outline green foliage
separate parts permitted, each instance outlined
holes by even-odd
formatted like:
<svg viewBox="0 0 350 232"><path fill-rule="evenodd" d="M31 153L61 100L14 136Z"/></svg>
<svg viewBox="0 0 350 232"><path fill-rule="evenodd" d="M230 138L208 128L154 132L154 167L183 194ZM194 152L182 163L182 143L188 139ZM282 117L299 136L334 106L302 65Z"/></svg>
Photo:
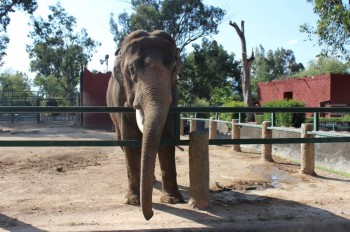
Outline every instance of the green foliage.
<svg viewBox="0 0 350 232"><path fill-rule="evenodd" d="M239 87L240 75L240 67L239 62L234 59L235 58L234 54L228 54L226 50L214 40L215 41L208 41L207 39L203 39L201 46L197 45L198 44L193 45L194 51L185 58L182 77L178 82L180 91L180 102L186 105L191 104L193 100L199 98L206 99L212 105L222 105L224 101L235 99L241 90Z"/></svg>
<svg viewBox="0 0 350 232"><path fill-rule="evenodd" d="M196 98L191 105L188 106L193 107L209 107L209 102L207 100L199 98ZM198 118L208 118L210 117L210 113L200 113L200 112L196 114L197 119ZM183 116L186 117L195 117L195 114L193 113L184 113Z"/></svg>
<svg viewBox="0 0 350 232"><path fill-rule="evenodd" d="M321 117L319 118L319 122L324 122L322 123L329 122L334 122L332 123L341 122L350 122L350 115L348 114L346 115L344 115L340 117ZM310 118L306 118L305 122L309 123L313 123L313 119L311 116Z"/></svg>
<svg viewBox="0 0 350 232"><path fill-rule="evenodd" d="M66 99L67 98L67 94L66 92L59 83L59 81L56 77L52 76L47 76L37 75L34 80L33 85L37 87L38 88L40 92L46 93L46 98L62 99Z"/></svg>
<svg viewBox="0 0 350 232"><path fill-rule="evenodd" d="M305 113L275 113L275 126L284 126L288 127L291 126L296 127L300 127L303 122L304 124L305 120ZM305 107L305 105L303 102L292 100L278 100L274 101L271 101L264 104L263 107ZM261 119L260 115L258 118L259 123L261 121L259 120L266 121L271 121L271 114L269 113L264 113Z"/></svg>
<svg viewBox="0 0 350 232"><path fill-rule="evenodd" d="M75 89L80 79L80 72L91 59L92 55L99 43L91 39L88 35L86 30L84 29L77 33L75 32L76 24L76 20L73 16L69 16L59 3L54 6L49 7L51 14L49 14L47 19L31 17L31 25L33 28L29 35L33 39L33 43L31 45L27 45L27 50L31 59L31 71L37 72L42 77L47 77L52 76L56 78L59 85L64 89L66 94L71 100L71 104L73 106Z"/></svg>
<svg viewBox="0 0 350 232"><path fill-rule="evenodd" d="M15 74L5 73L0 74L0 106L28 106L37 104L37 96L31 90L31 84L30 80L27 75L21 72L16 72Z"/></svg>
<svg viewBox="0 0 350 232"><path fill-rule="evenodd" d="M30 80L27 75L21 72L17 72L14 74L4 73L0 74L0 91L3 92L20 92L31 91L31 84Z"/></svg>
<svg viewBox="0 0 350 232"><path fill-rule="evenodd" d="M233 118L234 119L239 119L239 113L221 113L219 116L220 120L227 121L231 122ZM227 101L221 106L224 107L246 107L245 103L241 101ZM241 114L242 117L241 120L244 121L246 116L245 114Z"/></svg>
<svg viewBox="0 0 350 232"><path fill-rule="evenodd" d="M350 73L349 67L350 68L349 64L342 63L342 62L335 58L330 58L321 56L317 59L309 62L308 68L294 75L296 77L305 77L318 75L331 73L338 74Z"/></svg>
<svg viewBox="0 0 350 232"><path fill-rule="evenodd" d="M6 55L5 51L9 42L9 39L6 33L7 29L7 25L8 26L10 22L10 18L8 15L9 13L14 12L18 10L24 11L30 14L32 14L37 8L37 1L35 0L1 0L0 3L0 67L2 66L3 62L2 63L2 58Z"/></svg>
<svg viewBox="0 0 350 232"><path fill-rule="evenodd" d="M275 51L269 50L265 55L265 50L261 44L255 51L256 55L255 59L252 66L252 91L254 95L257 95L257 86L259 82L267 82L278 79L284 79L293 75L299 72L304 69L303 63L297 63L293 51L289 49L279 48Z"/></svg>
<svg viewBox="0 0 350 232"><path fill-rule="evenodd" d="M337 55L341 56L349 62L350 62L350 46L349 48L350 40L350 4L346 3L346 1L336 0L306 0L314 5L314 13L319 16L319 20L317 22L316 29L307 23L300 26L300 31L308 34L310 40L312 40L314 36L318 36L318 44L324 47L323 52L326 56L331 55Z"/></svg>
<svg viewBox="0 0 350 232"><path fill-rule="evenodd" d="M110 28L118 47L119 47L122 40L131 32L139 29L149 31L161 29L167 31L175 40L181 51L183 50L185 46L198 39L209 35L218 33L218 24L222 21L225 14L224 10L211 6L204 5L202 0L179 0L175 1L171 0L132 0L131 3L133 12L131 14L123 13L117 16L119 20L115 21L113 13L110 18Z"/></svg>

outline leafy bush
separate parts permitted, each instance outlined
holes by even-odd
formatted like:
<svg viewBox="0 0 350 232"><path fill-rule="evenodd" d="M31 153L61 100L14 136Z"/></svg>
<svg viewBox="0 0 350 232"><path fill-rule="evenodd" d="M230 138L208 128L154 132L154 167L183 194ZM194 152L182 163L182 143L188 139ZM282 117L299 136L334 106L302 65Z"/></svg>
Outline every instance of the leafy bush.
<svg viewBox="0 0 350 232"><path fill-rule="evenodd" d="M239 119L239 113L221 113L219 117L222 120L227 121L231 121L233 119ZM244 107L247 106L243 103L245 102L238 101L228 101L221 106L223 107ZM241 114L241 120L244 121L246 116L245 114Z"/></svg>
<svg viewBox="0 0 350 232"><path fill-rule="evenodd" d="M255 114L255 123L259 125L261 125L264 120L265 115L259 114Z"/></svg>
<svg viewBox="0 0 350 232"><path fill-rule="evenodd" d="M319 122L326 123L330 122L329 123L346 122L350 122L350 116L349 114L345 114L347 115L344 115L340 117L321 117L319 118ZM305 122L309 123L313 123L313 117L308 117L310 118L306 118Z"/></svg>
<svg viewBox="0 0 350 232"><path fill-rule="evenodd" d="M305 120L305 113L275 113L275 117L276 121L275 122L275 126L287 126L287 127L291 126L296 127L300 127L303 122L304 124ZM277 100L275 101L268 102L263 105L263 107L305 107L305 105L303 102L292 100ZM259 120L266 121L271 121L271 113L264 113L259 119Z"/></svg>
<svg viewBox="0 0 350 232"><path fill-rule="evenodd" d="M198 98L196 98L192 104L188 107L209 107L210 105L208 101L204 99ZM210 113L204 113L198 112L196 116L198 117L196 118L210 118ZM183 117L195 117L195 114L193 113L182 113Z"/></svg>

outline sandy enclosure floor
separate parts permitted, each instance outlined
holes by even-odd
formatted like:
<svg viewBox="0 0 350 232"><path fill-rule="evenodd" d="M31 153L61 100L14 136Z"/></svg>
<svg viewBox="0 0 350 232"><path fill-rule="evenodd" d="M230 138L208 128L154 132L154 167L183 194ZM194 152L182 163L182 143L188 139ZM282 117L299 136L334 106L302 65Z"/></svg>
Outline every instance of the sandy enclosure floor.
<svg viewBox="0 0 350 232"><path fill-rule="evenodd" d="M298 173L299 166L274 156L275 163L261 162L259 153L247 150L235 154L229 146L210 146L210 193L211 207L204 211L193 209L187 204L166 205L160 202L161 175L157 163L156 172L157 181L154 186L153 199L154 217L149 221L144 220L140 207L122 204L126 188L126 171L124 155L119 147L36 147L0 148L0 231L117 231L121 230L182 231L201 231L205 230L224 231L350 231L350 179L320 170L316 170L318 177L303 176ZM59 123L42 125L28 124L0 124L0 140L29 139L93 139L114 140L114 134L109 132L89 130ZM184 151L176 150L178 182L185 199L189 200L188 147L184 147Z"/></svg>

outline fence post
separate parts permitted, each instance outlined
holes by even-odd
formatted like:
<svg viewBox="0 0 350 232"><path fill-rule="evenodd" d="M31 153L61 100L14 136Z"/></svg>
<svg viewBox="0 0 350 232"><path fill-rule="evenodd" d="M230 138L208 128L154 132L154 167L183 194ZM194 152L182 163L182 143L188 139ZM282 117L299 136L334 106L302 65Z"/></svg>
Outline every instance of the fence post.
<svg viewBox="0 0 350 232"><path fill-rule="evenodd" d="M276 113L274 112L272 113L271 114L271 125L272 127L276 126Z"/></svg>
<svg viewBox="0 0 350 232"><path fill-rule="evenodd" d="M319 131L319 113L315 112L314 111L313 118L313 130L315 131Z"/></svg>
<svg viewBox="0 0 350 232"><path fill-rule="evenodd" d="M300 173L303 174L315 176L316 174L314 170L315 164L314 143L302 143L301 146L301 168ZM308 131L312 131L313 127L313 123L303 123L301 127L301 138L312 138L315 136L311 134L308 134Z"/></svg>
<svg viewBox="0 0 350 232"><path fill-rule="evenodd" d="M240 139L240 128L238 124L240 120L234 119L232 121L232 127L231 138L234 139ZM233 151L237 152L241 152L240 144L236 144L232 145L232 147Z"/></svg>
<svg viewBox="0 0 350 232"><path fill-rule="evenodd" d="M190 132L195 131L196 131L196 119L195 121L191 115L190 122Z"/></svg>
<svg viewBox="0 0 350 232"><path fill-rule="evenodd" d="M182 119L180 119L180 135L183 136L184 136L184 120Z"/></svg>
<svg viewBox="0 0 350 232"><path fill-rule="evenodd" d="M265 161L273 162L274 161L272 157L272 144L262 144L262 156L261 158ZM271 139L272 137L272 130L271 130L267 128L271 126L271 122L269 121L263 121L262 124L262 138L265 139Z"/></svg>
<svg viewBox="0 0 350 232"><path fill-rule="evenodd" d="M209 206L209 144L208 133L204 132L194 131L190 133L189 140L189 166L190 188L190 196L189 205L194 208L203 209Z"/></svg>
<svg viewBox="0 0 350 232"><path fill-rule="evenodd" d="M217 137L217 122L213 121L216 119L214 117L210 117L209 128L209 139L216 139Z"/></svg>

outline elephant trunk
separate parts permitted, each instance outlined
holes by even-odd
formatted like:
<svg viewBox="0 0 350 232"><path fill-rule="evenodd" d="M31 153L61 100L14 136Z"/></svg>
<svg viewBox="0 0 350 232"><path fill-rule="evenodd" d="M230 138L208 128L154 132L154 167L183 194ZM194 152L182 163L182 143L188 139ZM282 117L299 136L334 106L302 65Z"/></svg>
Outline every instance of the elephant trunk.
<svg viewBox="0 0 350 232"><path fill-rule="evenodd" d="M169 109L165 104L149 104L152 105L158 105L154 107L152 106L145 107L144 117L144 129L142 143L141 170L141 205L144 217L147 221L153 216L152 203L152 193L153 189L154 175L156 156L159 146L163 129L167 116Z"/></svg>

